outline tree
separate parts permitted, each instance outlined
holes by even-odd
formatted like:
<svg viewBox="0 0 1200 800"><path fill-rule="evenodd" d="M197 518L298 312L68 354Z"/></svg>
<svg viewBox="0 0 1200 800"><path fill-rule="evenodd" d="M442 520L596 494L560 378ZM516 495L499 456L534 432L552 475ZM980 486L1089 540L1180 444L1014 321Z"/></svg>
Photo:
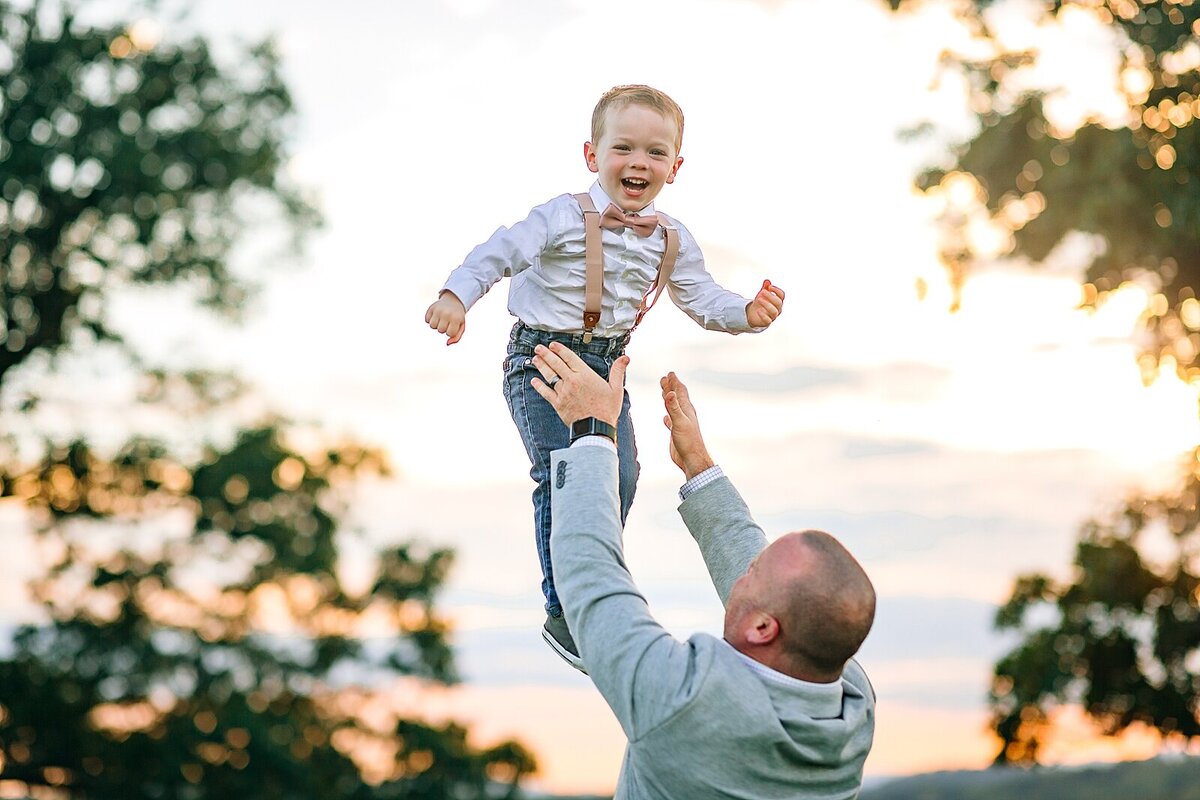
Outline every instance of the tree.
<svg viewBox="0 0 1200 800"><path fill-rule="evenodd" d="M1147 382L1169 368L1191 383L1200 383L1200 201L1200 4L1189 0L1068 0L1027 4L1042 27L1092 22L1111 31L1118 71L1107 78L1120 93L1127 111L1121 118L1068 118L1054 110L1055 97L1063 88L1031 82L1040 52L1007 50L993 30L996 13L1021 13L1016 5L975 0L955 6L987 56L947 55L946 63L967 77L979 132L917 180L923 191L943 194L953 184L969 184L966 204L946 206L944 260L957 286L982 264L1010 257L1041 264L1058 249L1089 243L1090 260L1084 277L1082 307L1093 309L1130 282L1146 288L1150 299L1141 320L1141 368ZM1035 762L1052 710L1061 703L1079 703L1111 735L1139 721L1171 737L1200 737L1200 599L1195 558L1200 544L1197 461L1185 463L1177 490L1156 496L1133 495L1118 510L1082 526L1071 580L1060 583L1040 574L1020 577L997 617L998 628L1018 631L1024 640L997 664L990 696L994 727L1004 743L996 761ZM1000 247L988 247L970 235L972 222L983 219L999 234ZM1142 545L1151 537L1161 540L1151 560ZM915 5L911 0L888 0L893 10Z"/></svg>
<svg viewBox="0 0 1200 800"><path fill-rule="evenodd" d="M28 509L47 569L30 584L43 619L23 626L0 650L0 779L19 782L31 793L93 798L221 797L474 798L516 795L519 779L535 767L531 755L514 741L478 750L460 725L428 725L387 712L384 700L398 678L455 681L446 623L433 607L453 554L410 542L382 551L368 592L347 589L338 559L346 490L357 477L388 472L383 453L268 414L247 420L237 399L253 391L231 375L152 364L114 330L105 301L130 284L163 284L193 293L198 304L235 319L254 288L228 266L249 205L271 208L295 240L320 220L313 206L281 177L292 105L269 42L244 52L236 67L218 64L204 38L157 42L143 24L100 27L79 23L74 6L37 2L25 10L0 0L0 427L0 496ZM83 402L72 358L118 353L141 387L136 406L104 427L126 426L128 438L117 446L96 444L87 426L48 425L57 405ZM138 429L150 409L169 437Z"/></svg>

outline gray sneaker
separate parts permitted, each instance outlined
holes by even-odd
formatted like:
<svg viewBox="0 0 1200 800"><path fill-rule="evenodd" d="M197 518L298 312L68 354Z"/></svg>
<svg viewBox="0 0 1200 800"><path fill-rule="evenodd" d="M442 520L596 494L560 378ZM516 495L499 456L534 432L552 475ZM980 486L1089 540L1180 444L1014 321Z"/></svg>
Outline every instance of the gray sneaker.
<svg viewBox="0 0 1200 800"><path fill-rule="evenodd" d="M552 616L548 615L542 630L542 637L560 657L577 670L586 675L587 671L578 653L578 649L573 639L564 616Z"/></svg>

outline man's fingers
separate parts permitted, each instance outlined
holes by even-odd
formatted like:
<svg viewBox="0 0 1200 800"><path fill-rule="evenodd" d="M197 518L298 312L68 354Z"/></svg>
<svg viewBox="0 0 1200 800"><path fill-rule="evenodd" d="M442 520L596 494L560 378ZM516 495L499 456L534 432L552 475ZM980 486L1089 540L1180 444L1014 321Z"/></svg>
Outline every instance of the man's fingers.
<svg viewBox="0 0 1200 800"><path fill-rule="evenodd" d="M566 377L567 372L578 372L590 369L577 354L560 342L551 342L549 346L539 345L535 347L535 351L544 359L555 372L561 376Z"/></svg>
<svg viewBox="0 0 1200 800"><path fill-rule="evenodd" d="M531 362L549 387L551 387L564 377L570 374L565 365L559 359L557 369L549 363L545 356L553 357L553 355L547 351L546 353L539 352L532 357Z"/></svg>
<svg viewBox="0 0 1200 800"><path fill-rule="evenodd" d="M683 421L687 420L687 416L681 405L679 395L674 391L668 391L664 396L664 404L669 417L673 424L678 421Z"/></svg>
<svg viewBox="0 0 1200 800"><path fill-rule="evenodd" d="M681 409L686 410L689 415L694 415L694 412L687 387L684 383L676 378L674 382L674 392L676 393Z"/></svg>
<svg viewBox="0 0 1200 800"><path fill-rule="evenodd" d="M673 397L680 414L689 418L695 419L695 411L690 399L687 387L674 372L670 372L659 381L662 388L664 403L670 409L669 397Z"/></svg>
<svg viewBox="0 0 1200 800"><path fill-rule="evenodd" d="M540 379L535 377L531 381L531 385L538 394L557 410L557 403L559 399L558 395L552 390Z"/></svg>
<svg viewBox="0 0 1200 800"><path fill-rule="evenodd" d="M581 356L562 343L554 341L549 346L550 351L559 356L569 369L574 372L593 372L592 368L587 365L583 360ZM624 357L627 364L628 362L628 357Z"/></svg>
<svg viewBox="0 0 1200 800"><path fill-rule="evenodd" d="M571 373L578 370L572 367L577 366L587 368L579 357L567 348L556 342L552 342L550 348L540 344L535 347L535 364L540 361L555 375L565 378ZM575 365L571 364L571 359L575 361ZM544 373L539 364L539 371Z"/></svg>
<svg viewBox="0 0 1200 800"><path fill-rule="evenodd" d="M672 371L660 379L660 385L665 399L666 393L677 389L679 385L678 379L675 373Z"/></svg>
<svg viewBox="0 0 1200 800"><path fill-rule="evenodd" d="M560 377L559 373L553 370L543 357L539 353L532 357L532 363L547 384L554 384Z"/></svg>

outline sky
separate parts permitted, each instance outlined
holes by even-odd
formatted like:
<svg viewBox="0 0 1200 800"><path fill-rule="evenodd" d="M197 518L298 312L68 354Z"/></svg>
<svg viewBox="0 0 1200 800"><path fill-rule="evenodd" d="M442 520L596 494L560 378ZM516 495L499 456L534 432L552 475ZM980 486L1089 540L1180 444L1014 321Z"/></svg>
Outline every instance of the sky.
<svg viewBox="0 0 1200 800"><path fill-rule="evenodd" d="M911 188L919 170L972 130L961 84L937 71L944 48L968 45L942 3L896 17L869 0L508 0L319 3L312 0L195 0L191 23L226 43L276 34L298 111L290 174L318 196L327 224L312 234L304 258L270 263L259 302L240 330L204 319L169 297L128 294L113 309L133 340L151 354L236 366L280 409L385 448L396 476L360 487L349 519L380 544L414 538L457 549L456 564L438 606L451 620L463 685L449 689L402 686L393 701L418 715L468 721L479 744L514 735L535 750L542 768L530 786L559 792L612 791L624 746L620 730L587 679L564 665L540 640L541 607L525 455L502 398L500 365L509 326L503 282L471 310L464 340L450 348L422 319L446 276L473 246L551 197L591 185L582 157L593 104L613 84L648 83L671 93L685 111L684 167L657 202L695 235L718 282L749 297L766 278L788 292L782 318L763 334L732 336L702 330L664 300L647 318L631 342L628 382L643 474L625 535L629 567L659 619L677 636L720 631L721 607L675 508L680 475L667 456L657 379L672 369L690 386L712 451L771 538L800 527L828 529L858 555L880 591L877 623L860 656L879 694L877 739L865 769L870 779L936 769L984 767L994 752L984 704L992 662L1013 642L991 631L991 617L1018 574L1034 570L1066 575L1078 525L1137 487L1160 485L1184 450L1199 440L1195 393L1170 377L1142 386L1132 336L1145 296L1131 288L1094 313L1079 311L1081 256L1066 247L1041 268L1016 263L983 271L967 282L958 313L937 255L939 202ZM1015 12L1001 30L1050 47L1057 68L1091 76L1055 101L1066 118L1084 108L1111 109L1112 66L1103 32L1083 25L1065 37L1031 27ZM1079 723L1048 748L1051 760L1074 762L1150 753L1148 742L1100 743ZM913 141L900 133L925 119L937 124L936 137ZM259 270L251 247L238 256L242 269ZM125 4L98 0L88 13L109 13Z"/></svg>

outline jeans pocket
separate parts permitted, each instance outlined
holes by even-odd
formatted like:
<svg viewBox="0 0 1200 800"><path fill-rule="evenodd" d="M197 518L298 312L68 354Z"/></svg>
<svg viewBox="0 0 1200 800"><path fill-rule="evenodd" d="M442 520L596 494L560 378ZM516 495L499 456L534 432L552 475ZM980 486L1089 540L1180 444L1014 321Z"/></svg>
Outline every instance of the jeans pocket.
<svg viewBox="0 0 1200 800"><path fill-rule="evenodd" d="M532 362L532 355L510 352L503 362L502 390L511 413L520 426L520 418L525 415L525 408L530 399L526 395L526 391L533 392L530 381L537 371Z"/></svg>

